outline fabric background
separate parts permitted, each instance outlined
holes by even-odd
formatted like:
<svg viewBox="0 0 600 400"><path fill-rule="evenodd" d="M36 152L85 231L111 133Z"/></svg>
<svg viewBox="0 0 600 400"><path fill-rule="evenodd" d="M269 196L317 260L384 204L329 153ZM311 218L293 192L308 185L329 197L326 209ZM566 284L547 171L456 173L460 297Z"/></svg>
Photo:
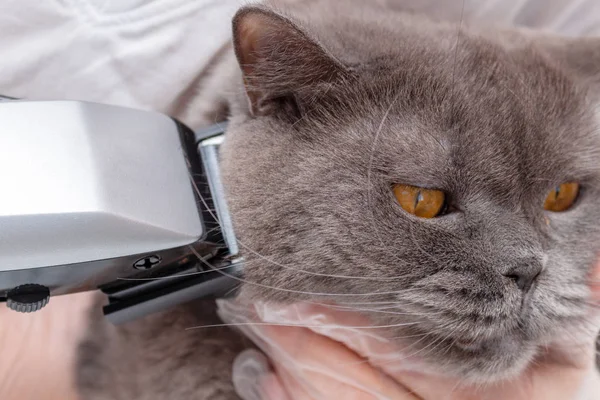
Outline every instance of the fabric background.
<svg viewBox="0 0 600 400"><path fill-rule="evenodd" d="M248 1L240 0L0 0L0 94L33 99L61 99L94 101L154 110L170 113L175 110L179 96L188 88L213 55L229 38L231 17L237 8ZM600 35L600 0L465 0L465 17L539 28L571 35ZM414 7L426 9L434 7L442 12L460 14L464 0L413 0ZM384 2L396 0L364 0Z"/></svg>

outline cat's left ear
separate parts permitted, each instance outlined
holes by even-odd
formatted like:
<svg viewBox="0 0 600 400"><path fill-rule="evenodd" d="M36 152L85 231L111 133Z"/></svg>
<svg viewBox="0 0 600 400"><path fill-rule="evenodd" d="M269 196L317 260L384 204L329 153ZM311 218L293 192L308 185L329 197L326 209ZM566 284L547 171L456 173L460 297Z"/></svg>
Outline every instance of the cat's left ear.
<svg viewBox="0 0 600 400"><path fill-rule="evenodd" d="M243 76L244 84L250 105L250 110L253 116L276 115L284 117L298 118L308 104L317 97L327 86L335 81L343 79L346 69L319 44L294 22L270 9L259 6L243 7L233 18L233 39L235 51Z"/></svg>
<svg viewBox="0 0 600 400"><path fill-rule="evenodd" d="M549 52L552 58L556 60L564 67L573 74L576 80L586 84L589 84L600 88L600 37L588 37L586 38L546 38L542 40L542 47Z"/></svg>

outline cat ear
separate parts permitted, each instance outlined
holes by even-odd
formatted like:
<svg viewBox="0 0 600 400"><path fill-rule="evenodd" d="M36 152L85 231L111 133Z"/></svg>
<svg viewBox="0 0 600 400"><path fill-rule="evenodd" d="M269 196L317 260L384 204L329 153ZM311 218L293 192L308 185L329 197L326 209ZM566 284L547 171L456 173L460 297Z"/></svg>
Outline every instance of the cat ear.
<svg viewBox="0 0 600 400"><path fill-rule="evenodd" d="M288 19L272 11L259 7L245 7L238 11L233 20L233 37L235 53L242 71L245 89L249 100L251 113L255 116L279 114L287 114L288 117L299 118L304 110L304 106L310 97L314 97L325 84L340 78L344 75L345 68L328 54L318 43L303 32L298 26Z"/></svg>

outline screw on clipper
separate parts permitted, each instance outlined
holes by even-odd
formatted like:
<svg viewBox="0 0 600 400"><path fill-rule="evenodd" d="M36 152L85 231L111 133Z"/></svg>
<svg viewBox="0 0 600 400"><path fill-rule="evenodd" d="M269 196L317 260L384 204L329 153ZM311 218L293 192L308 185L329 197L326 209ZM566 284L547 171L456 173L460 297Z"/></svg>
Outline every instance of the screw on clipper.
<svg viewBox="0 0 600 400"><path fill-rule="evenodd" d="M160 256L156 255L151 255L140 259L136 261L133 265L134 268L140 270L147 270L152 268L159 264L161 260Z"/></svg>

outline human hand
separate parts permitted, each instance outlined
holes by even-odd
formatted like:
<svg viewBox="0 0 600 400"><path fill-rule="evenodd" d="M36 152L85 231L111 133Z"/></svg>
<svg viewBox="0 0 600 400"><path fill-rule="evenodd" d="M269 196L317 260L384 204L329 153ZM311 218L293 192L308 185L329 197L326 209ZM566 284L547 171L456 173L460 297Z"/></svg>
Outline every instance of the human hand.
<svg viewBox="0 0 600 400"><path fill-rule="evenodd" d="M84 335L88 321L88 313L95 295L91 292L53 297L45 308L35 313L25 314L15 312L0 303L0 378L0 399L75 400L79 398L76 390L74 369L77 347Z"/></svg>
<svg viewBox="0 0 600 400"><path fill-rule="evenodd" d="M220 302L220 314L225 321L237 325L269 358L252 349L241 354L234 365L234 385L244 400L314 400L345 399L368 400L375 399L408 400L459 399L464 400L487 399L491 400L508 399L523 400L594 399L600 395L600 379L595 367L595 341L597 329L578 343L569 342L568 348L562 348L558 344L549 349L522 375L508 382L498 382L484 387L462 384L459 379L419 372L419 367L415 360L399 354L393 343L377 333L361 315L338 306L304 303L280 308L269 304L255 304L250 310L234 302ZM600 302L600 265L591 283L595 299Z"/></svg>

